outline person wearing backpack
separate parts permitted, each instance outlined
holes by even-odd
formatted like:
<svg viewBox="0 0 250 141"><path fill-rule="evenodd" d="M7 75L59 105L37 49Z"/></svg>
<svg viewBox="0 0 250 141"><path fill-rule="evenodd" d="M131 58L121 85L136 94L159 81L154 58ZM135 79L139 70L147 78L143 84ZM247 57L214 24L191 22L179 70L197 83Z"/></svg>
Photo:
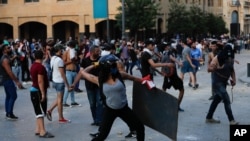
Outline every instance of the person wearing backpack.
<svg viewBox="0 0 250 141"><path fill-rule="evenodd" d="M22 88L22 85L18 79L14 74L12 71L11 67L11 63L9 55L12 51L10 46L8 44L4 44L0 47L2 55L0 61L0 71L2 78L2 82L6 96L5 101L5 107L6 115L6 119L11 120L17 120L18 118L18 117L14 115L13 111L15 102L17 98L17 91L16 87L17 86L19 89ZM14 81L15 83L14 85Z"/></svg>

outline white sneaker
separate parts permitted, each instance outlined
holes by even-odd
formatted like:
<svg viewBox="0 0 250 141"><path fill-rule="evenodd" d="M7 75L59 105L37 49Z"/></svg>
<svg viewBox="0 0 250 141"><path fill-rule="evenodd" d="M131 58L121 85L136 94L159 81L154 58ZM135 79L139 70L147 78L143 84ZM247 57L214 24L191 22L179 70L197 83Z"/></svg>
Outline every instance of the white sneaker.
<svg viewBox="0 0 250 141"><path fill-rule="evenodd" d="M231 120L233 121L230 121L230 125L238 125L240 123L235 121L235 120Z"/></svg>

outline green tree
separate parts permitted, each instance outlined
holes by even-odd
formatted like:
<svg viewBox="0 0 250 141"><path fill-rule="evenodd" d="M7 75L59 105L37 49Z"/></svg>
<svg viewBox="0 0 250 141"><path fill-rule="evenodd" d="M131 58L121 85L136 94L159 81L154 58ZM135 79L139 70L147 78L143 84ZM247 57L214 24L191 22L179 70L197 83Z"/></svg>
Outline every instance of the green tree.
<svg viewBox="0 0 250 141"><path fill-rule="evenodd" d="M228 33L229 31L226 27L226 25L225 21L221 18L223 17L217 16L216 16L213 14L212 13L208 13L206 16L206 22L205 24L207 25L205 25L208 29L208 33L212 35L222 35L220 34Z"/></svg>
<svg viewBox="0 0 250 141"><path fill-rule="evenodd" d="M198 6L191 6L189 10L187 10L186 6L182 4L179 4L173 1L170 5L169 18L167 19L168 25L167 24L168 34L172 35L177 34L183 34L186 36L198 37L203 34L207 34L208 33L214 35L220 35L226 33L228 33L228 29L226 29L226 24L220 16L215 16L214 14L210 13L207 14L202 11Z"/></svg>
<svg viewBox="0 0 250 141"><path fill-rule="evenodd" d="M125 29L128 29L130 32L130 36L137 38L137 32L140 30L146 30L155 27L155 20L158 13L159 8L159 4L156 3L151 0L124 0L125 18ZM118 22L117 23L119 24L117 24L121 29L122 25L122 7L119 7L118 9L119 13L115 17Z"/></svg>
<svg viewBox="0 0 250 141"><path fill-rule="evenodd" d="M175 2L174 2L170 4L169 11L169 18L167 20L168 25L167 23L168 34L172 35L175 34L185 34L185 35L191 32L192 32L192 25L190 23L189 13L186 9L185 5L182 5Z"/></svg>
<svg viewBox="0 0 250 141"><path fill-rule="evenodd" d="M206 23L206 19L205 14L200 8L196 6L192 6L191 8L190 6L189 16L192 27L192 35L196 37L202 34L207 32L207 27L203 25L207 24Z"/></svg>

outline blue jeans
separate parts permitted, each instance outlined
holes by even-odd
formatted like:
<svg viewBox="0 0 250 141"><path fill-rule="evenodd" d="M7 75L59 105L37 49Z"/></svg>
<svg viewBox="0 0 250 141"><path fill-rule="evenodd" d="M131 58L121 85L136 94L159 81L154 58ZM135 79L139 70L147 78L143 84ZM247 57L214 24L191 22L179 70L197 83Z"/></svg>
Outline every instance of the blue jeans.
<svg viewBox="0 0 250 141"><path fill-rule="evenodd" d="M94 89L85 89L87 90L87 94L89 102L92 115L94 122L94 123L98 123L102 122L103 112L103 108L104 108L101 98L100 93L100 89L98 88Z"/></svg>
<svg viewBox="0 0 250 141"><path fill-rule="evenodd" d="M22 71L21 66L12 66L12 71L21 83L22 80Z"/></svg>
<svg viewBox="0 0 250 141"><path fill-rule="evenodd" d="M129 70L131 75L133 75L133 72L132 72L134 67L136 65L140 71L141 70L141 68L138 60L130 63L129 63ZM128 70L128 69L127 69ZM127 71L128 72L128 71Z"/></svg>
<svg viewBox="0 0 250 141"><path fill-rule="evenodd" d="M69 86L71 86L72 85L77 73L76 72L68 71L66 69L66 78L68 82ZM70 94L71 99L71 103L75 103L75 100L74 91L67 92L69 91L65 88L65 90L63 100L63 104L66 104L67 102L68 95Z"/></svg>
<svg viewBox="0 0 250 141"><path fill-rule="evenodd" d="M13 112L14 104L17 98L17 94L16 87L13 81L11 79L9 80L5 80L3 83L4 88L6 95L5 103L5 107L6 115L9 114L13 114Z"/></svg>
<svg viewBox="0 0 250 141"><path fill-rule="evenodd" d="M75 89L79 89L80 81L78 81L75 86ZM80 66L78 64L76 68L77 74L80 70Z"/></svg>
<svg viewBox="0 0 250 141"><path fill-rule="evenodd" d="M214 98L211 104L206 118L209 119L211 119L212 118L215 111L218 105L221 101L222 99L223 101L225 110L229 120L230 121L234 120L233 114L232 114L230 99L228 94L226 90L226 85L228 85L221 82L216 82L212 85L214 86L214 91L215 93Z"/></svg>

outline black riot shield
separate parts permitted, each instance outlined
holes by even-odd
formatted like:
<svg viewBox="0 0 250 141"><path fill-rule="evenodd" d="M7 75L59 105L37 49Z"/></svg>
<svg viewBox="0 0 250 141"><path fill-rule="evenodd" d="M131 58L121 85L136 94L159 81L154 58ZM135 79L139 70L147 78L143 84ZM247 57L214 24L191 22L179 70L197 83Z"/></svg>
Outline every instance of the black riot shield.
<svg viewBox="0 0 250 141"><path fill-rule="evenodd" d="M146 86L141 84L137 82L134 82L133 87L133 100L132 104L133 110L141 121L143 122L143 124L167 136L173 140L177 140L178 115L178 102L177 98L157 88L156 88L149 90Z"/></svg>

